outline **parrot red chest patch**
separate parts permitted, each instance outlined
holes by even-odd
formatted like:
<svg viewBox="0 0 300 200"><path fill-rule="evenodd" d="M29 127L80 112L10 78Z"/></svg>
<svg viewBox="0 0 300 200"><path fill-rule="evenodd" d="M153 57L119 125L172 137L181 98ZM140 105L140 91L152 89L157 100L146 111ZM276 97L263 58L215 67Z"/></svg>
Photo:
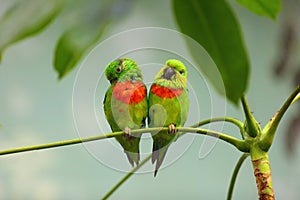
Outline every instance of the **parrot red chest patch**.
<svg viewBox="0 0 300 200"><path fill-rule="evenodd" d="M113 90L113 96L118 100L122 101L123 103L130 104L136 104L143 100L146 96L146 89L143 84L143 83L138 81L134 82L130 81L127 81L123 82L117 82L114 87Z"/></svg>
<svg viewBox="0 0 300 200"><path fill-rule="evenodd" d="M162 98L172 98L180 96L184 90L185 89L171 89L166 87L158 86L157 84L153 84L151 88L151 92L157 96L161 97Z"/></svg>

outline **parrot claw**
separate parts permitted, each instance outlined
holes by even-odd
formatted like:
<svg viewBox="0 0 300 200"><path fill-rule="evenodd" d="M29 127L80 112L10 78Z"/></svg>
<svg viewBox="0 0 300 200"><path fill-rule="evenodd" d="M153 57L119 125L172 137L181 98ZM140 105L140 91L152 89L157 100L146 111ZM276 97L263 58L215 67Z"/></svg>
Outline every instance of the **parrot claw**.
<svg viewBox="0 0 300 200"><path fill-rule="evenodd" d="M128 127L127 127L124 129L125 135L126 136L130 137L131 135L131 129Z"/></svg>
<svg viewBox="0 0 300 200"><path fill-rule="evenodd" d="M172 123L171 123L168 128L169 128L168 131L169 134L176 134L176 128L174 124Z"/></svg>

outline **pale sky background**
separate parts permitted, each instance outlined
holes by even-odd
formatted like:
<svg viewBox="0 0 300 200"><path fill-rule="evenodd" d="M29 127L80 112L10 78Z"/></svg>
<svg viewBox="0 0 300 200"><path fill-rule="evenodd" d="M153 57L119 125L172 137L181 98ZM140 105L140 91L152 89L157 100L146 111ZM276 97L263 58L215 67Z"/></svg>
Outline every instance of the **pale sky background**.
<svg viewBox="0 0 300 200"><path fill-rule="evenodd" d="M24 40L11 47L4 53L0 67L0 122L3 126L0 130L0 149L4 149L70 139L79 137L73 118L72 103L72 94L78 67L61 81L57 81L57 75L52 66L53 54L56 42L63 30L62 24L55 21L46 30L35 37ZM90 146L78 145L5 156L0 156L0 199L99 199L126 174L107 166L97 160L95 155L86 150L94 147L104 151L111 149L111 144L118 147L114 139L91 142ZM233 147L219 141L205 158L199 159L199 150L204 140L203 136L187 136L184 145L193 142L178 160L160 171L155 179L152 173L144 173L133 176L118 190L113 195L110 199L145 199L225 199L232 171L241 153ZM233 1L230 1L240 21L251 63L251 75L246 95L254 115L261 124L265 124L282 104L292 90L290 78L286 76L280 79L273 77L273 66L278 55L279 36L282 17L276 22L266 18L254 15ZM277 199L296 199L300 194L299 188L300 166L300 148L297 149L294 157L289 157L284 146L284 134L288 123L297 110L290 109L280 125L270 152L271 165L273 176L273 183ZM172 29L177 29L169 1L136 1L131 11L127 16L112 24L104 33L104 38L132 28L151 27L160 27ZM248 158L241 170L236 185L233 199L257 199L257 192L251 164ZM200 85L196 88L202 93L193 100L193 107L198 102L198 109L191 109L187 125L210 116L212 106L217 110L222 109L219 105L210 105L210 98L206 82L200 77ZM94 107L100 106L96 114L103 122L104 116L101 109L102 99L108 84L102 77L99 82L104 84L95 93L100 96ZM143 71L148 72L145 78L150 81L159 68L159 63L170 55L155 53L153 58L157 68L153 71L144 66ZM227 102L224 114L244 120L241 109ZM124 156L106 152L107 158L119 159L126 169L130 168ZM223 131L239 138L238 130L231 126L225 125ZM147 153L151 148L151 140L145 140L143 150ZM110 131L108 125L105 121L100 124L105 134ZM181 152L180 140L171 148ZM133 55L141 62L147 62L138 53ZM199 77L191 75L191 85ZM212 94L216 98L222 103L222 98L216 94ZM103 71L105 66L99 66L99 70ZM7 0L1 0L0 3L7 3ZM152 169L150 164L145 168ZM194 97L191 91L190 96Z"/></svg>

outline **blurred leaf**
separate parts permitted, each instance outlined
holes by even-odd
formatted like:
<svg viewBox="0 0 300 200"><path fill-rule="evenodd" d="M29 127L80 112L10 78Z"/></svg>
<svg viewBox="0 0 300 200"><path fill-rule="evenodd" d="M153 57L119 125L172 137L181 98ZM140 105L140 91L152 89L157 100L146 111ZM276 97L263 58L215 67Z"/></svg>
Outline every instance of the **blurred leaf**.
<svg viewBox="0 0 300 200"><path fill-rule="evenodd" d="M84 8L80 8L81 12L76 11L76 15L81 17L79 19L75 18L76 21L74 26L67 30L60 38L57 44L55 54L54 63L54 67L58 74L58 78L61 79L73 69L75 68L77 64L87 51L91 49L98 41L100 39L105 28L110 21L123 15L130 7L131 0L126 0L104 1L94 0L89 2L89 4Z"/></svg>
<svg viewBox="0 0 300 200"><path fill-rule="evenodd" d="M101 36L104 30L105 24L103 23L95 24L94 26L85 23L79 24L79 25L65 32L61 37L58 42L56 47L54 65L55 69L58 73L60 79L62 78L75 67L78 62L89 48L93 46L94 42L95 44Z"/></svg>
<svg viewBox="0 0 300 200"><path fill-rule="evenodd" d="M274 71L276 76L278 76L282 75L287 71L290 66L291 61L293 52L295 49L295 42L293 42L297 40L297 28L294 23L294 20L288 20L283 23L283 33L281 37L280 36L281 43L279 48L279 52L278 56L275 56L278 58Z"/></svg>
<svg viewBox="0 0 300 200"><path fill-rule="evenodd" d="M1 61L1 56L3 52L7 47L16 42L37 33L42 30L54 19L61 9L61 4L59 0L27 0L25 1L19 1L13 6L4 14L0 20L0 63Z"/></svg>
<svg viewBox="0 0 300 200"><path fill-rule="evenodd" d="M269 17L273 19L276 19L277 15L279 12L281 8L281 1L279 0L236 0L236 1L258 15L265 16Z"/></svg>
<svg viewBox="0 0 300 200"><path fill-rule="evenodd" d="M174 13L178 24L182 32L195 40L203 46L215 62L222 77L226 92L226 97L234 103L238 103L238 101L246 89L249 73L249 63L247 54L245 50L243 40L240 31L240 27L235 17L228 4L223 0L189 0L185 1L179 0L173 0ZM224 92L220 86L216 79L216 73L212 73L212 69L208 66L200 65L201 70L208 78L218 92L224 95ZM196 61L200 58L189 45L192 55Z"/></svg>

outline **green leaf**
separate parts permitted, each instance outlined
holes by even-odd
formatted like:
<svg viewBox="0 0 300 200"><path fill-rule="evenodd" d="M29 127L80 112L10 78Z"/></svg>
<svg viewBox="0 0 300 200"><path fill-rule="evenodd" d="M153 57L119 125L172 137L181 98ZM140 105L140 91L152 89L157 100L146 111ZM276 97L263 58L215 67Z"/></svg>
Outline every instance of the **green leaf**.
<svg viewBox="0 0 300 200"><path fill-rule="evenodd" d="M258 15L265 16L269 17L275 20L281 8L281 1L279 0L236 0L236 1Z"/></svg>
<svg viewBox="0 0 300 200"><path fill-rule="evenodd" d="M44 29L57 15L61 9L61 4L59 0L27 0L25 1L18 1L9 9L5 13L0 20L0 63L2 54L6 48L12 44L17 42L23 39L33 35Z"/></svg>
<svg viewBox="0 0 300 200"><path fill-rule="evenodd" d="M72 28L64 33L59 40L56 47L54 62L54 67L58 74L58 78L61 79L73 69L82 57L86 52L88 50L92 47L94 43L96 43L101 36L105 27L103 23L95 24L95 26L89 26L88 24L82 23L76 27Z"/></svg>
<svg viewBox="0 0 300 200"><path fill-rule="evenodd" d="M89 50L95 45L101 37L104 30L108 23L113 19L118 18L125 13L129 7L131 1L127 0L107 1L108 2L103 1L93 0L88 5L84 7L79 7L80 11L75 12L74 26L68 29L60 38L56 46L54 61L54 67L58 74L58 78L61 79L77 66L77 64L80 60L86 53Z"/></svg>
<svg viewBox="0 0 300 200"><path fill-rule="evenodd" d="M217 65L218 70L221 74L226 92L226 97L233 102L237 104L240 98L246 90L249 73L249 63L247 54L245 50L243 40L241 34L239 25L232 11L227 3L223 0L189 0L185 1L179 0L173 0L174 13L178 24L182 32L195 40L203 46ZM220 85L216 77L217 73L212 70L212 67L203 65L199 65L200 70L206 75L218 92L224 95L224 91ZM201 58L194 49L187 43L193 58L199 63L201 62Z"/></svg>

